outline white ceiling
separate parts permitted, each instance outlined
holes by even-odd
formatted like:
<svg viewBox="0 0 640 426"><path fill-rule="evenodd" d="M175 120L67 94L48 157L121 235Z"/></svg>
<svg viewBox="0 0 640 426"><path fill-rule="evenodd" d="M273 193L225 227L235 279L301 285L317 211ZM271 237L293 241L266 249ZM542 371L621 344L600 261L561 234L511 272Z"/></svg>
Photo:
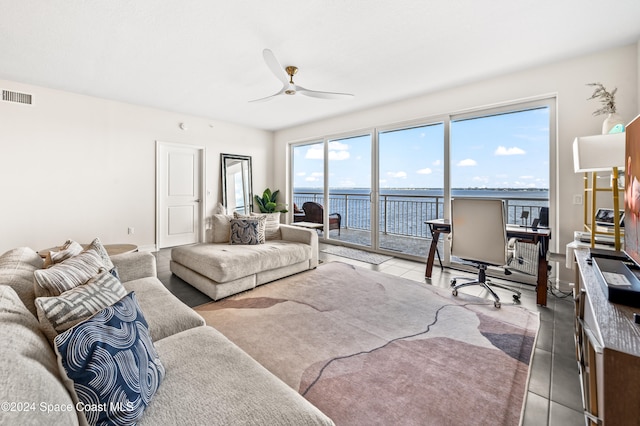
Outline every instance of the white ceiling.
<svg viewBox="0 0 640 426"><path fill-rule="evenodd" d="M0 78L272 130L280 129L546 63L640 40L640 0L631 0L314 0L298 1L290 0L0 0ZM355 93L351 100L327 100L296 96L282 96L264 104L247 102L276 93L282 86L263 62L262 49L271 48L283 66L296 64L300 69L295 82L311 90Z"/></svg>

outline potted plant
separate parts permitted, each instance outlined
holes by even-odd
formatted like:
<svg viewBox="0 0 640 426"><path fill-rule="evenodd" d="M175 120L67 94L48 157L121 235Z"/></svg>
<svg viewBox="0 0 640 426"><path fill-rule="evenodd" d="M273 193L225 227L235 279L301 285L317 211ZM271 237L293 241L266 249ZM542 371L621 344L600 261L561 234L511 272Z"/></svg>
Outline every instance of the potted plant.
<svg viewBox="0 0 640 426"><path fill-rule="evenodd" d="M601 83L597 82L588 84L586 85L595 87L594 92L588 100L595 99L599 99L602 104L602 107L592 113L595 116L604 114L608 114L603 124L602 133L606 134L610 133L612 129L616 128L615 131L622 131L624 128L624 123L621 118L616 112L615 94L616 94L618 88L614 88L610 93ZM622 128L616 127L618 124L622 125Z"/></svg>
<svg viewBox="0 0 640 426"><path fill-rule="evenodd" d="M259 208L261 213L273 213L278 212L283 213L287 213L286 205L278 204L277 199L280 190L276 190L273 192L268 188L266 188L263 193L262 198L255 194L254 199Z"/></svg>

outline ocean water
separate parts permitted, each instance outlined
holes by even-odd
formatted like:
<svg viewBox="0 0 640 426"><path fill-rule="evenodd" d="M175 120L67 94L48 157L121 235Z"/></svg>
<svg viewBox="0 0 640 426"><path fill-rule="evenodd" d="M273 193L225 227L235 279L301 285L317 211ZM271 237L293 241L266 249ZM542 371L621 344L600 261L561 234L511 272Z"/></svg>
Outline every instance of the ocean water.
<svg viewBox="0 0 640 426"><path fill-rule="evenodd" d="M381 232L408 236L427 237L428 229L424 221L443 217L443 189L398 189L382 189L380 193L379 220ZM534 219L539 217L540 208L548 206L549 190L503 189L468 189L452 189L452 197L479 197L504 199L507 207L507 222L514 224L530 224ZM329 194L329 213L339 212L342 217L342 227L370 230L370 190L363 188L332 188ZM294 188L294 202L300 209L305 201L313 201L323 204L322 188ZM523 212L528 212L528 220L522 219Z"/></svg>

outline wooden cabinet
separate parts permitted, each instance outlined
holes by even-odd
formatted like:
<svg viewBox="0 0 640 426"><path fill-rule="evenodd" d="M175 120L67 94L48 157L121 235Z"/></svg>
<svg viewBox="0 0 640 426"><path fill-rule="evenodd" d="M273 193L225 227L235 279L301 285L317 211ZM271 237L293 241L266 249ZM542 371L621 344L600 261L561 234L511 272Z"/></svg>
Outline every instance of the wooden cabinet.
<svg viewBox="0 0 640 426"><path fill-rule="evenodd" d="M640 308L634 308L609 302L604 292L602 278L594 268L587 261L589 250L577 249L574 254L578 265L574 290L575 304L575 326L576 356L579 366L586 425L607 425L611 426L640 425L640 325L635 324L633 318L634 311L640 313Z"/></svg>

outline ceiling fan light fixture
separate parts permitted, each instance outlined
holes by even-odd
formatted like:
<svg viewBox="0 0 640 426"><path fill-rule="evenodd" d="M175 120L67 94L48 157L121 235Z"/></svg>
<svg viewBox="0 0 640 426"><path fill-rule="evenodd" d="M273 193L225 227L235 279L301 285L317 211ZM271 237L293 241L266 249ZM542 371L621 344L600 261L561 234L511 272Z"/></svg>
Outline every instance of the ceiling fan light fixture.
<svg viewBox="0 0 640 426"><path fill-rule="evenodd" d="M342 93L325 92L310 90L296 85L293 80L293 76L298 72L297 66L290 66L282 67L271 50L263 49L263 57L268 68L271 70L275 77L283 83L283 88L277 93L267 97L254 100L249 102L261 102L272 99L280 94L293 95L300 94L311 97L325 99L333 99L352 98L354 94Z"/></svg>

